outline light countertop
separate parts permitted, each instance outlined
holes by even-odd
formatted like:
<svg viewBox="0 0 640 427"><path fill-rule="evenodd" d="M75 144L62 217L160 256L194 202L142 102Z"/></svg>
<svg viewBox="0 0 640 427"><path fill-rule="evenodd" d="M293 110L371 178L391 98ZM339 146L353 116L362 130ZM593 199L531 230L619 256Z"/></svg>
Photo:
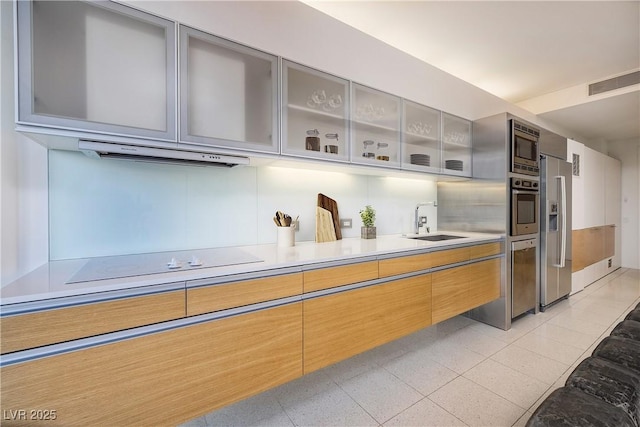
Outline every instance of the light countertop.
<svg viewBox="0 0 640 427"><path fill-rule="evenodd" d="M158 286L174 283L187 287L189 281L218 278L248 273L257 273L288 268L310 269L320 267L324 264L357 262L358 258L362 258L425 252L463 245L473 244L504 239L504 235L494 234L440 231L432 234L450 234L465 237L460 239L433 242L412 239L399 235L379 236L375 239L347 238L333 242L317 243L312 241L296 243L294 247L281 248L273 244L242 246L236 248L262 261L218 267L169 270L165 272L127 277L71 283L67 282L88 263L90 259L75 259L49 262L0 289L0 304L6 308L12 305L87 295L131 289L150 290Z"/></svg>

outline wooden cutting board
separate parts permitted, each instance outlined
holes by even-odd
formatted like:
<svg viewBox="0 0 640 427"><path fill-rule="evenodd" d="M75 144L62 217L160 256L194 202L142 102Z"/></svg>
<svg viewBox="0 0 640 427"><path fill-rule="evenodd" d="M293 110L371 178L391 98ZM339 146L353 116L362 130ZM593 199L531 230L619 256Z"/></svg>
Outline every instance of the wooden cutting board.
<svg viewBox="0 0 640 427"><path fill-rule="evenodd" d="M316 207L316 242L320 243L323 242L336 241L336 235L331 213L327 210L320 207Z"/></svg>
<svg viewBox="0 0 640 427"><path fill-rule="evenodd" d="M336 240L342 240L340 225L337 202L323 194L319 193L317 199L317 206L322 208L330 212L332 217L333 226L335 233Z"/></svg>

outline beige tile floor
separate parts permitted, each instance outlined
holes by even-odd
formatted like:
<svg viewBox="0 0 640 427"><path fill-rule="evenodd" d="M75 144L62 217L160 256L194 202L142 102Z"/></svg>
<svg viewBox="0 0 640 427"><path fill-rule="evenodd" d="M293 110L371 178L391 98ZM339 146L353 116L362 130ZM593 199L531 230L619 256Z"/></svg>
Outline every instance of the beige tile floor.
<svg viewBox="0 0 640 427"><path fill-rule="evenodd" d="M510 331L505 331L459 316L243 401L185 423L182 427L203 426L523 426L542 399L565 382L569 374L640 300L640 270L620 269L538 315L528 315L514 322Z"/></svg>

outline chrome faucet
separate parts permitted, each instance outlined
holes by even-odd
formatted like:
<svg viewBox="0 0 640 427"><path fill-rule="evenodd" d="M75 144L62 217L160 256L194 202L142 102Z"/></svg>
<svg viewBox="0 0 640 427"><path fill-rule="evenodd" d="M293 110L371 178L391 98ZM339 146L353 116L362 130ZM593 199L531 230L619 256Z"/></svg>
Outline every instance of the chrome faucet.
<svg viewBox="0 0 640 427"><path fill-rule="evenodd" d="M421 202L416 205L415 210L414 226L415 226L414 230L414 234L419 234L419 231L421 224L420 224L419 209L422 206L428 206L430 205L437 206L437 201L434 201L430 202ZM424 224L426 225L426 224L428 220L426 215L424 216L425 220ZM430 232L429 227L427 227L427 232Z"/></svg>

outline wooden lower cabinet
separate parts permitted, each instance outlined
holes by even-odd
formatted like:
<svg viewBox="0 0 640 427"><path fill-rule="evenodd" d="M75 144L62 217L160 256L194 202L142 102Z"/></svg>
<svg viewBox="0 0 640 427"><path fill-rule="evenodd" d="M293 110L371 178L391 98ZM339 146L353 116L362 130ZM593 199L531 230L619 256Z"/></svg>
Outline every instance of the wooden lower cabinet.
<svg viewBox="0 0 640 427"><path fill-rule="evenodd" d="M5 353L27 349L126 329L185 317L185 290L178 290L168 292L75 306L4 317L0 319L1 351Z"/></svg>
<svg viewBox="0 0 640 427"><path fill-rule="evenodd" d="M378 261L369 261L341 266L310 270L303 272L303 291L306 293L329 288L376 279L378 278Z"/></svg>
<svg viewBox="0 0 640 427"><path fill-rule="evenodd" d="M496 299L500 297L501 271L501 258L497 258L439 271L432 274L432 322L436 323L447 319Z"/></svg>
<svg viewBox="0 0 640 427"><path fill-rule="evenodd" d="M431 324L431 274L417 276L303 301L304 335L304 373L306 374L426 327Z"/></svg>
<svg viewBox="0 0 640 427"><path fill-rule="evenodd" d="M614 257L615 255L615 225L608 225L604 227L604 251L603 255L604 259Z"/></svg>
<svg viewBox="0 0 640 427"><path fill-rule="evenodd" d="M500 254L503 252L503 247L502 243L498 242L483 244L469 247L470 256L470 260L478 258L487 257Z"/></svg>
<svg viewBox="0 0 640 427"><path fill-rule="evenodd" d="M424 254L411 255L384 259L379 261L379 277L388 277L396 275L424 270L432 267L432 253L422 253Z"/></svg>
<svg viewBox="0 0 640 427"><path fill-rule="evenodd" d="M594 227L572 231L572 273L583 269L615 255L615 225L608 225L604 226Z"/></svg>
<svg viewBox="0 0 640 427"><path fill-rule="evenodd" d="M474 264L468 265L470 272L466 273L471 276L471 280L467 282L469 287L468 292L468 299L469 309L475 308L482 305L497 299L501 296L501 265L502 259L493 259Z"/></svg>
<svg viewBox="0 0 640 427"><path fill-rule="evenodd" d="M270 277L205 286L187 288L186 295L187 301L186 306L187 316L191 316L258 303L301 294L302 290L302 272L293 274L279 275Z"/></svg>
<svg viewBox="0 0 640 427"><path fill-rule="evenodd" d="M43 410L55 411L56 419L48 421L46 425L128 425L175 425L296 378L302 375L302 302L291 304L188 326L177 329L4 367L0 370L2 408L5 412L23 410ZM39 424L33 421L3 420L3 425Z"/></svg>

